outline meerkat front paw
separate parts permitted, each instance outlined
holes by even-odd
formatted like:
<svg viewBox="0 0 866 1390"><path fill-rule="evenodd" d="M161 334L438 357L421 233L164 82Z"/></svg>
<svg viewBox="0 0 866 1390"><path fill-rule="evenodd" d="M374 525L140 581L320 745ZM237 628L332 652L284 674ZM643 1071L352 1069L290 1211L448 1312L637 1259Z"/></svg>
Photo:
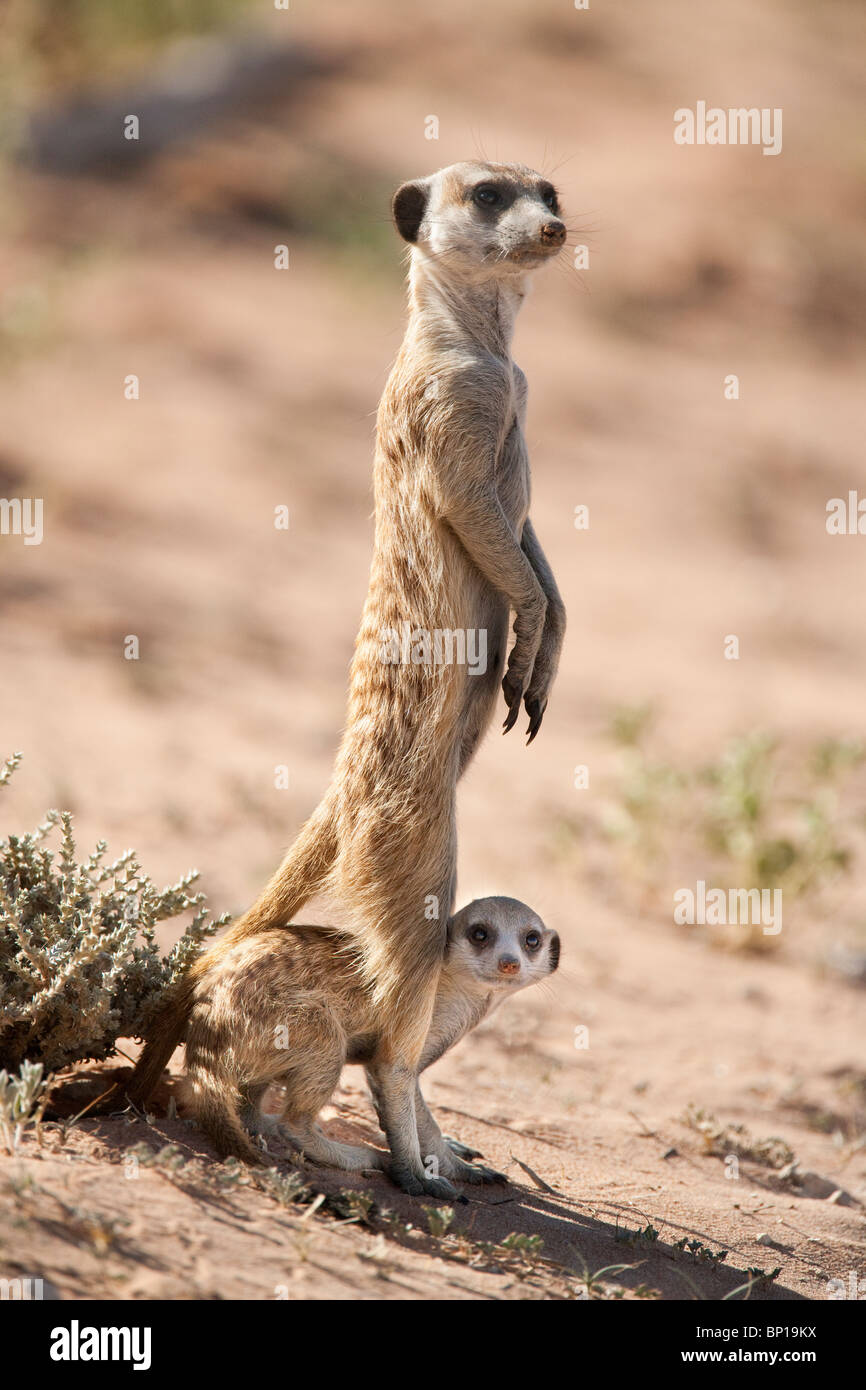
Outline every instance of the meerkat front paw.
<svg viewBox="0 0 866 1390"><path fill-rule="evenodd" d="M523 697L525 708L529 718L527 744L531 743L540 729L558 667L564 631L564 613L549 607L541 642L535 660L532 675Z"/></svg>
<svg viewBox="0 0 866 1390"><path fill-rule="evenodd" d="M527 731L527 746L534 740L541 726L548 703L548 698L556 670L550 666L540 652L531 679L523 699L525 710L530 719Z"/></svg>
<svg viewBox="0 0 866 1390"><path fill-rule="evenodd" d="M508 733L514 726L518 718L523 697L528 685L528 672L524 674L520 673L518 666L510 661L502 682L502 689L508 709L508 714L503 724L503 733Z"/></svg>
<svg viewBox="0 0 866 1390"><path fill-rule="evenodd" d="M427 1195L446 1200L466 1201L455 1186L446 1178L415 1174L408 1166L392 1164L387 1170L389 1175L396 1185L411 1196Z"/></svg>
<svg viewBox="0 0 866 1390"><path fill-rule="evenodd" d="M545 633L545 621L543 613L540 622L522 626L519 619L515 626L516 639L510 653L502 683L502 689L509 712L503 726L503 730L506 734L514 725L519 715L521 704L524 698L535 694L536 681L535 674L539 666L539 655ZM552 681L552 673L547 687ZM546 698L547 690L543 692Z"/></svg>

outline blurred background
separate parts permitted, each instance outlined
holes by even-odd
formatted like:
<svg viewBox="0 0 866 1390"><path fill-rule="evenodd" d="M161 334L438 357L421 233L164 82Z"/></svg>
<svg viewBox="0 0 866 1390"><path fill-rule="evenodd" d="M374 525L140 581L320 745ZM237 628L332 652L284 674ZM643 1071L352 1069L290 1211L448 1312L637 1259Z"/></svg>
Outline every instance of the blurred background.
<svg viewBox="0 0 866 1390"><path fill-rule="evenodd" d="M135 840L158 868L196 859L223 905L242 908L322 790L343 717L345 680L370 560L372 417L404 323L403 249L389 221L389 197L398 182L467 156L523 161L552 175L561 188L571 235L559 263L540 277L520 322L514 352L529 376L535 519L567 600L570 622L564 669L539 744L490 739L465 788L466 815L505 804L533 855L560 814L578 839L597 810L616 746L609 720L627 706L666 759L697 767L722 757L728 740L757 729L794 744L863 734L863 538L826 534L826 501L863 485L866 160L860 63L866 20L857 3L618 4L579 11L564 3L431 6L417 13L395 3L294 3L290 12L245 0L9 0L2 18L2 289L0 293L0 494L44 498L44 544L2 538L3 742L27 753L15 794L31 816L48 801L78 810L82 831ZM674 145L673 111L697 103L783 108L784 152ZM465 872L511 872L508 818L483 816ZM573 788L574 766L589 767L590 789ZM125 636L139 637L140 660L124 659ZM274 269L275 246L289 247L290 269ZM139 140L123 138L127 115L139 116ZM729 634L739 637L740 660L724 659ZM289 507L289 531L273 526L278 505ZM575 507L588 507L589 529L574 529ZM739 377L739 400L724 397L728 374ZM274 787L276 765L288 767L288 789Z"/></svg>
<svg viewBox="0 0 866 1390"><path fill-rule="evenodd" d="M527 998L514 1012L557 1065L586 1068L594 1096L627 1095L652 1052L667 1105L685 1101L682 1069L730 1108L780 1104L804 1064L785 1045L810 1019L811 1104L839 1114L833 1072L854 1046L866 962L863 537L827 534L827 500L863 490L866 155L862 78L866 15L857 0L659 0L575 8L565 0L427 5L293 0L288 12L259 0L5 0L0 35L2 170L0 325L0 496L44 498L44 543L0 537L3 754L22 748L26 759L3 803L3 833L35 824L47 804L75 810L82 849L103 834L117 851L134 842L155 877L198 865L216 911L245 908L325 788L343 719L347 671L366 585L372 538L371 464L375 408L404 327L404 254L388 214L397 184L467 156L527 162L559 185L571 236L558 264L540 274L518 325L514 355L528 375L534 521L568 605L565 661L538 741L491 734L460 790L460 901L480 891L510 892L536 905L566 938L558 1011ZM785 887L785 926L779 938L675 927L671 893L701 877L711 884ZM783 150L674 145L673 112L698 103L783 109ZM570 1033L594 1011L611 1046L576 1058ZM863 1134L864 1078L855 1073L844 1124ZM563 1111L586 1104L585 1078L559 1080ZM725 1025L706 1035L706 971ZM139 116L139 140L123 138L128 115ZM139 637L140 659L124 659L127 636ZM278 245L289 247L290 269L274 269ZM274 528L276 507L289 507L289 530ZM728 375L739 377L739 400L725 399ZM575 528L575 508L588 507L589 529Z"/></svg>

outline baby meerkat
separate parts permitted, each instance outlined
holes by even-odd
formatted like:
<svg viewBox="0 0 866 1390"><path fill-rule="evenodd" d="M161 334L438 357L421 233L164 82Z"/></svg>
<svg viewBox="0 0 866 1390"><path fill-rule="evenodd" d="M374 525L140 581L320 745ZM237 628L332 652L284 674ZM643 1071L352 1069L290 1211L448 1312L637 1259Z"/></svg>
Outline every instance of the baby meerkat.
<svg viewBox="0 0 866 1390"><path fill-rule="evenodd" d="M263 1152L251 1141L248 1131L266 1133L274 1127L289 1144L314 1162L350 1170L384 1167L388 1156L374 1148L348 1145L328 1139L317 1123L318 1114L331 1098L345 1062L367 1064L377 1055L376 1015L358 969L357 943L336 929L292 925L288 930L267 932L235 946L198 981L186 1046L189 1104L198 1121L222 1156L232 1155L256 1165L264 1162ZM431 1023L418 1070L425 1070L512 994L557 970L560 938L526 905L508 897L488 897L471 902L451 918ZM415 1082L415 1110L422 1155L429 1180L446 1179L476 1183L507 1180L487 1167L464 1162L465 1147L443 1137ZM269 1086L283 1089L279 1120L263 1116L259 1107ZM368 1073L374 1104L382 1112L376 1076Z"/></svg>
<svg viewBox="0 0 866 1390"><path fill-rule="evenodd" d="M412 1101L419 1064L428 1034L456 887L456 785L493 717L499 691L505 693L507 732L525 707L530 742L539 730L557 670L566 622L563 603L530 518L530 469L525 437L526 379L510 355L514 322L533 273L557 255L567 239L556 190L545 177L522 165L471 161L453 165L398 187L392 203L395 226L410 248L409 315L405 336L379 404L374 471L376 522L370 581L352 665L346 727L330 786L261 896L169 993L127 1091L131 1100L146 1100L183 1035L198 982L241 942L290 923L313 894L330 894L345 910L375 1013L377 1091L392 1157L390 1173L409 1192L429 1191ZM508 652L511 612L515 641Z"/></svg>

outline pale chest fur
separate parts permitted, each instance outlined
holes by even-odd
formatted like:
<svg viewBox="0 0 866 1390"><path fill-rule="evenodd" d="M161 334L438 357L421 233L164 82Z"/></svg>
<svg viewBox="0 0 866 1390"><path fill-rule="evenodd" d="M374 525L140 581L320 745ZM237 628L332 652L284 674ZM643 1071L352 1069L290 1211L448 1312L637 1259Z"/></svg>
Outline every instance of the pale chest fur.
<svg viewBox="0 0 866 1390"><path fill-rule="evenodd" d="M525 375L515 363L509 362L511 385L504 427L504 440L497 460L496 473L496 484L500 505L519 539L530 508L531 484L529 458L524 433L524 425L526 416L527 384Z"/></svg>

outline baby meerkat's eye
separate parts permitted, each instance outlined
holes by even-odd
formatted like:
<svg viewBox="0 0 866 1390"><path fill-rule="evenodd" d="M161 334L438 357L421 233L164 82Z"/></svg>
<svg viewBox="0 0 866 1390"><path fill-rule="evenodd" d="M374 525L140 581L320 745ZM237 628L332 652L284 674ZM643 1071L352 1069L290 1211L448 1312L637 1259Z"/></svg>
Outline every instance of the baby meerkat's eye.
<svg viewBox="0 0 866 1390"><path fill-rule="evenodd" d="M500 193L493 185L483 184L476 187L473 191L473 197L476 203L485 207L492 207L499 203L500 199Z"/></svg>
<svg viewBox="0 0 866 1390"><path fill-rule="evenodd" d="M476 925L470 929L469 936L470 940L479 944L487 941L489 934L487 928L482 925Z"/></svg>
<svg viewBox="0 0 866 1390"><path fill-rule="evenodd" d="M542 198L546 206L554 213L558 213L559 209L559 204L556 192L551 186L542 191Z"/></svg>
<svg viewBox="0 0 866 1390"><path fill-rule="evenodd" d="M526 936L524 940L525 948L531 951L537 950L541 944L541 935L536 931L530 931Z"/></svg>

